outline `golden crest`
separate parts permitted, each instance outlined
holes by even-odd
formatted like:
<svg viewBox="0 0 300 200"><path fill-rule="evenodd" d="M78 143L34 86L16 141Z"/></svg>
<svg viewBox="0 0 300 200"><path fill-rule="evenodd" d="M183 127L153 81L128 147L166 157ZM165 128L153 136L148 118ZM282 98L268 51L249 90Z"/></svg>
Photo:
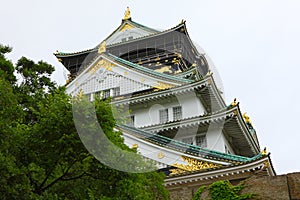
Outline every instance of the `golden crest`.
<svg viewBox="0 0 300 200"><path fill-rule="evenodd" d="M165 156L163 152L159 152L157 156L160 160L161 159L165 157Z"/></svg>

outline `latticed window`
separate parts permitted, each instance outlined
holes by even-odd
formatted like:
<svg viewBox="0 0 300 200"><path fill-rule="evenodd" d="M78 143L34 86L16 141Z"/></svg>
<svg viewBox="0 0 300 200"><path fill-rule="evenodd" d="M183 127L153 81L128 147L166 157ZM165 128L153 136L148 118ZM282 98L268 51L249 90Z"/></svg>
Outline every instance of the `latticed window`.
<svg viewBox="0 0 300 200"><path fill-rule="evenodd" d="M159 110L159 115L160 123L165 123L169 121L168 114L168 109L161 109L163 110Z"/></svg>
<svg viewBox="0 0 300 200"><path fill-rule="evenodd" d="M189 138L184 138L183 137L182 142L189 144L191 144L192 146L193 142L193 138L191 137L187 137Z"/></svg>
<svg viewBox="0 0 300 200"><path fill-rule="evenodd" d="M173 120L176 121L182 119L182 107L180 106L176 106L178 107L173 107Z"/></svg>
<svg viewBox="0 0 300 200"><path fill-rule="evenodd" d="M110 97L110 90L108 89L109 90L104 90L103 93L103 98L107 98Z"/></svg>
<svg viewBox="0 0 300 200"><path fill-rule="evenodd" d="M132 115L130 117L129 126L130 126L134 127L135 117L136 116Z"/></svg>
<svg viewBox="0 0 300 200"><path fill-rule="evenodd" d="M205 134L201 135L197 135L196 138L196 145L204 148L207 147L207 139Z"/></svg>
<svg viewBox="0 0 300 200"><path fill-rule="evenodd" d="M113 96L119 96L120 94L120 87L115 87L117 88L113 88Z"/></svg>

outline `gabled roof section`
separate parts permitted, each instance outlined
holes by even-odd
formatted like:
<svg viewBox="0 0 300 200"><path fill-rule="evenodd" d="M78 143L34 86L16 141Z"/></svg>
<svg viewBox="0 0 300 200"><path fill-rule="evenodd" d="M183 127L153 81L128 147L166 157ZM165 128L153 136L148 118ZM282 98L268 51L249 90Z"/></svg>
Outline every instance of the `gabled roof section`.
<svg viewBox="0 0 300 200"><path fill-rule="evenodd" d="M145 26L131 20L131 17L130 19L124 20L122 20L122 22L120 26L108 36L105 40L108 46L113 44L127 41L141 37L143 37L160 32L156 30Z"/></svg>
<svg viewBox="0 0 300 200"><path fill-rule="evenodd" d="M141 24L133 21L132 22L131 18L126 20L122 20L122 22L120 26L119 26L106 38L102 41L106 41L106 45L108 46L113 44L118 43L124 42L129 40L136 39L140 37L145 37L149 35L160 33L160 31L154 29ZM97 50L98 46L98 45L94 48L88 49L76 52L63 52L57 51L57 52L53 54L57 57L64 57L68 56L79 55L92 52L93 50ZM122 41L122 38L126 38L127 40ZM132 36L132 38L129 37Z"/></svg>
<svg viewBox="0 0 300 200"><path fill-rule="evenodd" d="M189 83L191 80L186 79L172 76L160 73L138 65L106 53L101 53L88 65L84 68L80 69L79 74L69 85L68 83L67 89L68 93L72 93L77 90L79 86L86 83L91 77L98 76L97 74L104 71L108 73L112 73L125 78L141 84L151 88L160 90L163 89L175 87Z"/></svg>

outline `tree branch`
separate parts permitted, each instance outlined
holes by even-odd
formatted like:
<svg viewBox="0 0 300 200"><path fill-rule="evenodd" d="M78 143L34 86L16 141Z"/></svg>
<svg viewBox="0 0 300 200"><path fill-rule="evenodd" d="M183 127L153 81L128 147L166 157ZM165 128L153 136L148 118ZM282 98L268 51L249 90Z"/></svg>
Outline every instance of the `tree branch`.
<svg viewBox="0 0 300 200"><path fill-rule="evenodd" d="M77 161L77 160L76 158L73 162L67 169L64 173L52 182L43 188L41 188L39 189L40 193L46 190L55 184L59 181L63 179L63 177L67 175L69 171L72 167Z"/></svg>
<svg viewBox="0 0 300 200"><path fill-rule="evenodd" d="M73 177L69 178L62 178L62 181L68 181L78 179L84 176L85 174L86 176L86 172L81 173L83 174Z"/></svg>

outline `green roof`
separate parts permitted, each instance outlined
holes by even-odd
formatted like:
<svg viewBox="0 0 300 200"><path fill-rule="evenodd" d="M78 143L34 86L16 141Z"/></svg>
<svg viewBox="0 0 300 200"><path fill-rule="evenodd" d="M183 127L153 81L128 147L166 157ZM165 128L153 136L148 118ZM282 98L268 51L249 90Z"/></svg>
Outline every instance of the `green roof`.
<svg viewBox="0 0 300 200"><path fill-rule="evenodd" d="M109 53L108 54L109 56L115 60L126 65L128 65L134 68L142 71L148 73L164 78L179 82L190 83L195 82L192 80L186 79L161 73L142 66L131 62L118 57Z"/></svg>
<svg viewBox="0 0 300 200"><path fill-rule="evenodd" d="M167 146L168 148L172 148L178 151L179 151L195 156L203 157L209 159L221 160L225 160L235 162L243 162L243 163L252 161L261 157L263 155L259 154L250 158L242 156L224 153L199 147L199 146L187 144L182 142L165 137L157 134L153 134L136 128L124 125L117 125L119 128L129 132L138 136L142 137L143 139L161 146Z"/></svg>

